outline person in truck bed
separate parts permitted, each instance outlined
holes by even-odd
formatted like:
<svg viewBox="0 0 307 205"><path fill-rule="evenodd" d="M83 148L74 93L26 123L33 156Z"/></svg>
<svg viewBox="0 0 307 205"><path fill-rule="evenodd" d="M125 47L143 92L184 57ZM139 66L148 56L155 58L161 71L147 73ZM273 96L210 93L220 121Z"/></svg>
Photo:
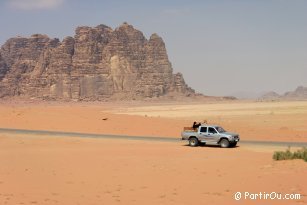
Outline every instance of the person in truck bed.
<svg viewBox="0 0 307 205"><path fill-rule="evenodd" d="M192 126L194 128L192 129L197 129L201 124L201 123L194 122Z"/></svg>

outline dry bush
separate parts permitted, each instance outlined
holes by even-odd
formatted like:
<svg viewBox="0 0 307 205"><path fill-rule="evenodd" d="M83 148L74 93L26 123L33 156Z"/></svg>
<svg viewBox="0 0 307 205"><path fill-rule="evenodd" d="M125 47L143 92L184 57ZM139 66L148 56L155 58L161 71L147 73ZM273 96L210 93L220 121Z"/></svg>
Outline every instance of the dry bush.
<svg viewBox="0 0 307 205"><path fill-rule="evenodd" d="M278 160L286 160L299 159L303 159L306 163L307 161L307 148L303 148L293 152L290 151L290 148L289 148L285 151L275 151L273 155L273 159Z"/></svg>

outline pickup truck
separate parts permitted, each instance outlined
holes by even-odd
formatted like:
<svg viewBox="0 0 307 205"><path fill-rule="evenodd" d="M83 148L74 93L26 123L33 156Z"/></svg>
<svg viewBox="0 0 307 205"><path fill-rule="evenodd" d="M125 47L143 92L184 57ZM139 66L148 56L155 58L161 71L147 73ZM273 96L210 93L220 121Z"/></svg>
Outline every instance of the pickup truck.
<svg viewBox="0 0 307 205"><path fill-rule="evenodd" d="M225 131L221 126L215 125L201 124L198 128L194 129L193 128L185 127L183 132L181 133L182 139L183 140L187 140L189 141L189 145L193 147L197 146L201 143L203 143L207 145L218 145L223 148L232 147L236 146L238 141L240 141L239 134L234 133Z"/></svg>

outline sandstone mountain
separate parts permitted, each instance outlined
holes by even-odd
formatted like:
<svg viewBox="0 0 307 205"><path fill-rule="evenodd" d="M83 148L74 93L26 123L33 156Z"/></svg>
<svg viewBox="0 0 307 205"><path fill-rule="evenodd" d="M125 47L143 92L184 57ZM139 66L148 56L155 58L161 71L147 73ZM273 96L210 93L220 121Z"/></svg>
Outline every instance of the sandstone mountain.
<svg viewBox="0 0 307 205"><path fill-rule="evenodd" d="M32 98L74 100L97 100L120 99L138 99L151 98L170 95L189 96L195 95L195 91L188 87L180 73L173 74L172 66L169 61L164 42L157 34L153 34L147 40L142 33L129 24L125 23L114 30L108 26L102 25L93 28L85 26L79 27L75 31L75 37L65 37L61 42L57 39L50 39L47 35L35 34L29 38L19 37L9 39L1 48L0 53L0 97L20 96Z"/></svg>
<svg viewBox="0 0 307 205"><path fill-rule="evenodd" d="M295 99L300 100L307 99L307 87L300 86L298 87L293 91L287 92L283 95L283 98L288 99Z"/></svg>
<svg viewBox="0 0 307 205"><path fill-rule="evenodd" d="M299 86L294 91L290 91L285 93L282 95L280 95L275 92L269 92L263 95L260 99L261 100L307 100L307 87Z"/></svg>
<svg viewBox="0 0 307 205"><path fill-rule="evenodd" d="M264 94L259 98L262 100L279 100L281 97L282 96L277 93L273 91L269 91L271 92L268 92Z"/></svg>

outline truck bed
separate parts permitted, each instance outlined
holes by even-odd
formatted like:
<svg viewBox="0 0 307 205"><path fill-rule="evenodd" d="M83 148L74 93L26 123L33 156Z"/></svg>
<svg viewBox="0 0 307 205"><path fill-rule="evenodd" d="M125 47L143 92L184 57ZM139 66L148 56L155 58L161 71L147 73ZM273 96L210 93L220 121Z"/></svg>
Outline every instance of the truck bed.
<svg viewBox="0 0 307 205"><path fill-rule="evenodd" d="M195 132L197 131L198 130L193 128L193 127L184 127L183 131L186 132L190 132L188 131Z"/></svg>

